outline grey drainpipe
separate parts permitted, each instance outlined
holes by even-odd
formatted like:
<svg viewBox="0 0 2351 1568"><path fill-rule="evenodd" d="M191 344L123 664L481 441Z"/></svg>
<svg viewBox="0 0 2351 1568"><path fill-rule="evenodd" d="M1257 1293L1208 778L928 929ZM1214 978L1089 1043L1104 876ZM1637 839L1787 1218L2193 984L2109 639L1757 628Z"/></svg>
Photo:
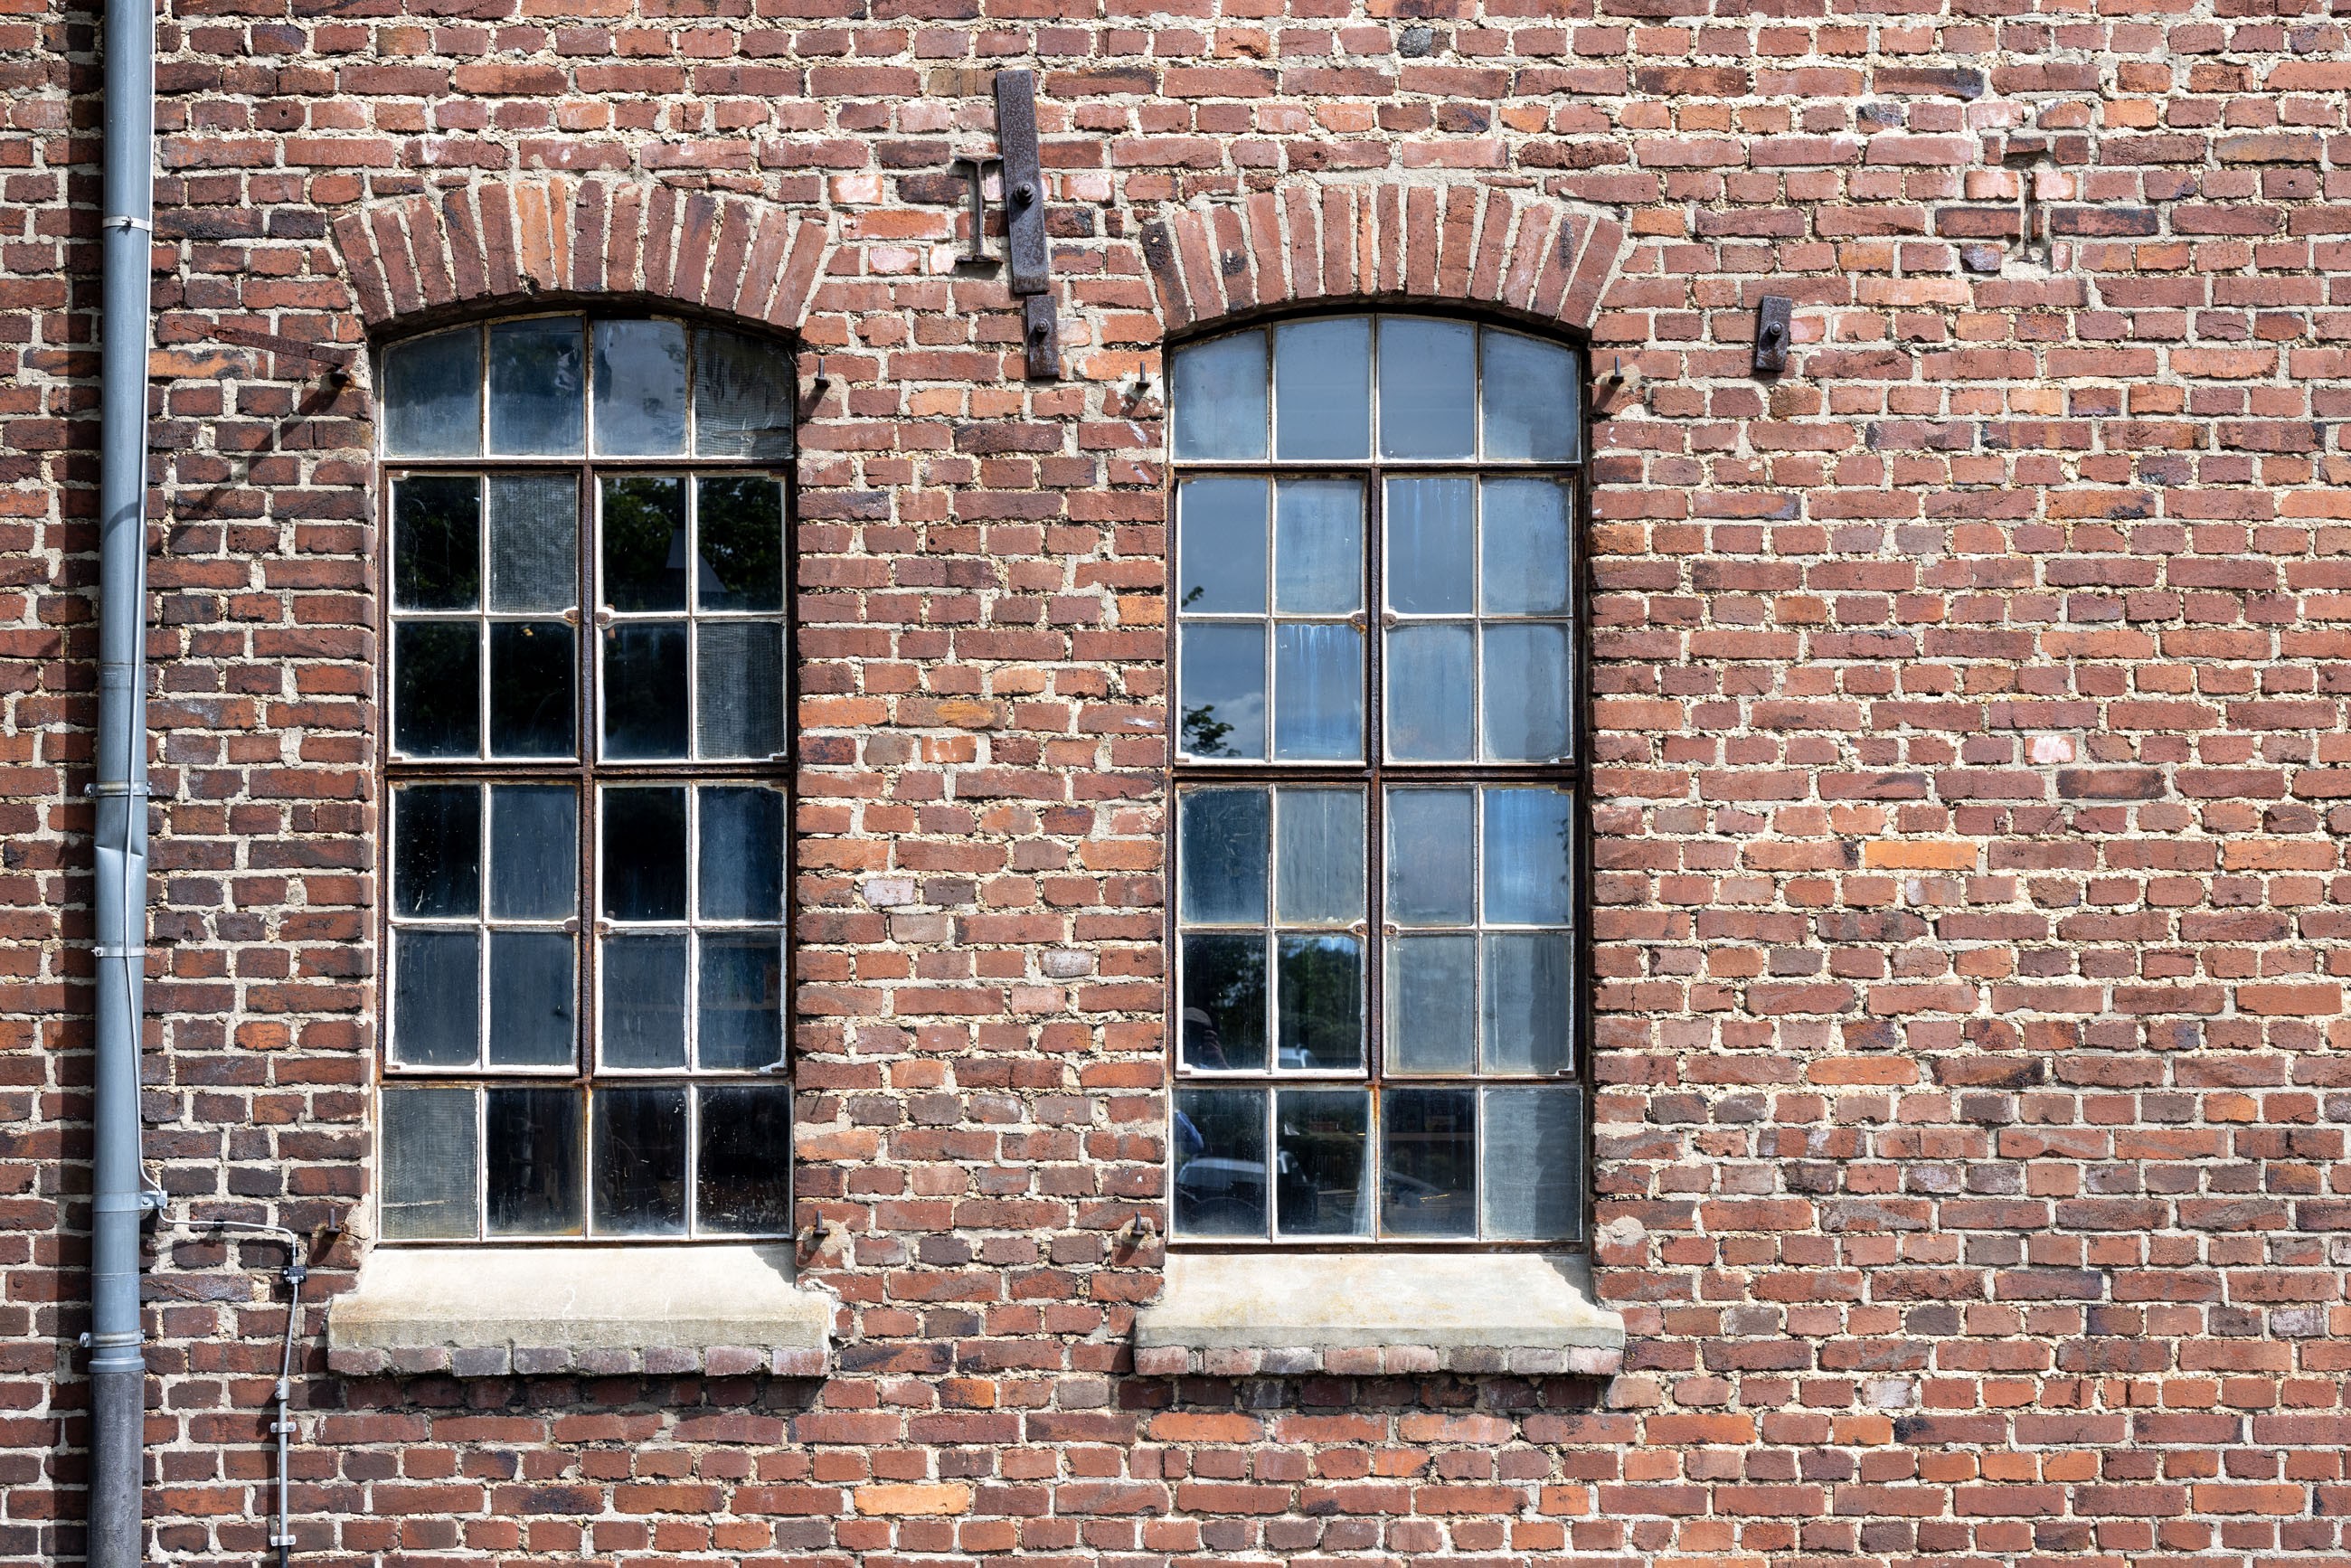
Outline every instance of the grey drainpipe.
<svg viewBox="0 0 2351 1568"><path fill-rule="evenodd" d="M142 1560L144 1364L140 1298L141 1223L143 1207L140 1092L146 888L146 725L143 698L147 407L152 198L154 21L150 0L107 0L104 30L99 671L94 827L96 998L90 1358L91 1417L87 1559L91 1568L135 1568Z"/></svg>

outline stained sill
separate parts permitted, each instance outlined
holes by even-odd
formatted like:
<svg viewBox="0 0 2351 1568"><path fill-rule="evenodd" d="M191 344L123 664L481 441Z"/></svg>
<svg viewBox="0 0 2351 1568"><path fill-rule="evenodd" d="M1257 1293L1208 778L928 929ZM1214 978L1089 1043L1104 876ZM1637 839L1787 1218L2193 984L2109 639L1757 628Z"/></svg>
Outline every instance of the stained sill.
<svg viewBox="0 0 2351 1568"><path fill-rule="evenodd" d="M456 1376L684 1375L820 1377L828 1372L835 1298L798 1282L790 1246L739 1244L654 1249L611 1247L377 1249L365 1260L355 1290L332 1301L327 1328L329 1369L351 1375L439 1374Z"/></svg>
<svg viewBox="0 0 2351 1568"><path fill-rule="evenodd" d="M1135 1371L1142 1375L1262 1376L1303 1375L1379 1375L1439 1372L1609 1377L1621 1368L1625 1334L1621 1316L1600 1306L1593 1297L1588 1260L1582 1254L1272 1253L1170 1254L1161 1298L1137 1312L1134 1343Z"/></svg>

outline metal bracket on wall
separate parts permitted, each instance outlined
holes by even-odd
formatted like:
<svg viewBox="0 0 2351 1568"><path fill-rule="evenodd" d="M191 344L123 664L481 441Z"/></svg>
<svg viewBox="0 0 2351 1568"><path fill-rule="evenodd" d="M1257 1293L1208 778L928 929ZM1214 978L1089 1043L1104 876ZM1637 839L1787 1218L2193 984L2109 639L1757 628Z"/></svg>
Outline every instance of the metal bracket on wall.
<svg viewBox="0 0 2351 1568"><path fill-rule="evenodd" d="M1032 379L1056 380L1061 375L1057 316L1050 300L1050 250L1045 225L1045 190L1040 160L1033 72L1004 69L994 79L998 148L1001 157L1010 293L1024 305L1023 338L1027 374Z"/></svg>
<svg viewBox="0 0 2351 1568"><path fill-rule="evenodd" d="M1785 371L1792 335L1792 299L1786 296L1764 295L1758 304L1751 370L1757 374L1772 374Z"/></svg>

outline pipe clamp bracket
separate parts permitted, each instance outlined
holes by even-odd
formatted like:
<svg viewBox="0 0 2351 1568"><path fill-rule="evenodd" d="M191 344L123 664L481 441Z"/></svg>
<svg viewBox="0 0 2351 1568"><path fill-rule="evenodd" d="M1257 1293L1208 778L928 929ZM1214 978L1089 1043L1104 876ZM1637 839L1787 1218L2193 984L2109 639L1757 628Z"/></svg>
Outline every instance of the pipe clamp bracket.
<svg viewBox="0 0 2351 1568"><path fill-rule="evenodd" d="M151 221L124 214L116 214L105 217L102 222L102 228L135 229L150 233L153 233L153 226Z"/></svg>
<svg viewBox="0 0 2351 1568"><path fill-rule="evenodd" d="M152 798L154 792L149 784L112 781L86 783L82 791L85 796L100 797L138 797Z"/></svg>
<svg viewBox="0 0 2351 1568"><path fill-rule="evenodd" d="M129 946L94 945L91 950L96 956L101 958L124 958L136 956L144 957L151 949L142 946Z"/></svg>

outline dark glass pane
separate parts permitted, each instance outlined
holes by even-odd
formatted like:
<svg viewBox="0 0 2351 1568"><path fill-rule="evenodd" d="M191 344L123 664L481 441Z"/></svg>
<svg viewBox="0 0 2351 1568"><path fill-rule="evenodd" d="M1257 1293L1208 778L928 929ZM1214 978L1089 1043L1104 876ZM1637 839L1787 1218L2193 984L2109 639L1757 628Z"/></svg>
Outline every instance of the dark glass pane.
<svg viewBox="0 0 2351 1568"><path fill-rule="evenodd" d="M556 476L493 476L488 481L491 572L490 607L499 611L562 611L578 602L578 480L570 474Z"/></svg>
<svg viewBox="0 0 2351 1568"><path fill-rule="evenodd" d="M603 1088L594 1095L594 1229L600 1235L677 1235L684 1232L686 1210L686 1090L681 1086Z"/></svg>
<svg viewBox="0 0 2351 1568"><path fill-rule="evenodd" d="M412 758L475 757L479 751L480 658L478 625L467 622L397 622L393 631L395 666L393 734L395 749Z"/></svg>
<svg viewBox="0 0 2351 1568"><path fill-rule="evenodd" d="M1181 747L1186 754L1200 757L1263 758L1266 745L1265 629L1261 624L1232 625L1194 622L1183 626L1178 701L1181 713Z"/></svg>
<svg viewBox="0 0 2351 1568"><path fill-rule="evenodd" d="M698 902L700 914L705 919L780 921L784 915L785 799L780 790L758 786L707 786L699 790Z"/></svg>
<svg viewBox="0 0 2351 1568"><path fill-rule="evenodd" d="M1176 1092L1172 1131L1174 1231L1186 1237L1263 1237L1267 1234L1268 1174L1265 1092L1259 1089L1180 1089Z"/></svg>
<svg viewBox="0 0 2351 1568"><path fill-rule="evenodd" d="M1484 414L1485 455L1490 459L1573 463L1578 456L1581 415L1576 356L1569 350L1519 334L1489 329L1484 330L1480 395Z"/></svg>
<svg viewBox="0 0 2351 1568"><path fill-rule="evenodd" d="M1547 789L1489 789L1483 792L1485 825L1485 920L1497 925L1565 925L1570 921L1573 900L1571 843L1573 830L1572 800L1564 791Z"/></svg>
<svg viewBox="0 0 2351 1568"><path fill-rule="evenodd" d="M402 477L392 485L394 607L401 610L460 611L478 608L481 569L481 480L475 476L428 475Z"/></svg>
<svg viewBox="0 0 2351 1568"><path fill-rule="evenodd" d="M573 961L574 937L560 932L498 931L491 933L489 1059L494 1067L552 1067L573 1061L575 978Z"/></svg>
<svg viewBox="0 0 2351 1568"><path fill-rule="evenodd" d="M1382 1230L1388 1235L1423 1237L1468 1237L1476 1235L1477 1106L1474 1090L1393 1089L1384 1094L1382 1105Z"/></svg>
<svg viewBox="0 0 2351 1568"><path fill-rule="evenodd" d="M1279 485L1276 502L1276 610L1286 614L1347 614L1362 608L1364 570L1363 486L1355 480L1289 480Z"/></svg>
<svg viewBox="0 0 2351 1568"><path fill-rule="evenodd" d="M404 1066L467 1067L479 1059L480 939L478 932L393 928L392 1042L394 1061Z"/></svg>
<svg viewBox="0 0 2351 1568"><path fill-rule="evenodd" d="M1476 413L1474 328L1462 322L1409 318L1384 318L1379 323L1378 361L1380 445L1383 455L1396 458L1454 458L1473 455Z"/></svg>
<svg viewBox="0 0 2351 1568"><path fill-rule="evenodd" d="M1548 479L1489 480L1481 489L1481 608L1489 614L1565 615L1571 607L1569 560L1570 501L1567 485Z"/></svg>
<svg viewBox="0 0 2351 1568"><path fill-rule="evenodd" d="M555 317L496 323L489 329L489 449L503 455L571 455L582 452L584 391L582 323L579 318Z"/></svg>
<svg viewBox="0 0 2351 1568"><path fill-rule="evenodd" d="M1580 1235L1584 1151L1582 1092L1574 1087L1493 1089L1486 1092L1485 1181L1483 1205L1487 1238L1493 1239L1555 1239Z"/></svg>
<svg viewBox="0 0 2351 1568"><path fill-rule="evenodd" d="M394 791L393 910L396 915L424 918L471 918L479 913L482 837L479 788L468 785L406 786Z"/></svg>
<svg viewBox="0 0 2351 1568"><path fill-rule="evenodd" d="M686 556L686 510L684 477L638 476L604 478L601 487L600 591L604 603L623 612L676 611L685 609Z"/></svg>
<svg viewBox="0 0 2351 1568"><path fill-rule="evenodd" d="M1360 941L1352 936L1284 936L1279 939L1279 1067L1295 1070L1353 1069L1363 1065L1363 965Z"/></svg>
<svg viewBox="0 0 2351 1568"><path fill-rule="evenodd" d="M1182 1051L1186 1066L1205 1071L1262 1071L1266 1065L1266 941L1260 934L1187 934L1181 938L1183 975Z"/></svg>
<svg viewBox="0 0 2351 1568"><path fill-rule="evenodd" d="M785 750L783 627L775 623L705 622L695 630L699 640L695 731L698 756L705 758L767 758Z"/></svg>
<svg viewBox="0 0 2351 1568"><path fill-rule="evenodd" d="M1267 883L1270 827L1270 796L1263 787L1223 789L1191 789L1182 792L1180 804L1181 919L1186 925L1261 925L1267 918Z"/></svg>
<svg viewBox="0 0 2351 1568"><path fill-rule="evenodd" d="M783 969L780 934L705 932L700 940L696 1045L699 1067L713 1071L748 1071L768 1067L783 1060Z"/></svg>
<svg viewBox="0 0 2351 1568"><path fill-rule="evenodd" d="M1471 1072L1477 1030L1475 991L1478 938L1463 936L1398 936L1389 943L1386 1068L1392 1073L1466 1074Z"/></svg>
<svg viewBox="0 0 2351 1568"><path fill-rule="evenodd" d="M1365 918L1364 794L1358 789L1284 789L1280 791L1276 863L1276 915L1280 924L1351 924Z"/></svg>
<svg viewBox="0 0 2351 1568"><path fill-rule="evenodd" d="M1562 623L1490 623L1485 628L1484 673L1481 695L1486 757L1497 760L1549 760L1566 757L1571 749L1568 695L1572 673L1568 627Z"/></svg>
<svg viewBox="0 0 2351 1568"><path fill-rule="evenodd" d="M490 627L491 754L503 757L568 757L576 750L575 643L573 628L561 622L498 622Z"/></svg>
<svg viewBox="0 0 2351 1568"><path fill-rule="evenodd" d="M1372 1226L1371 1162L1368 1157L1370 1096L1366 1090L1281 1090L1276 1103L1277 1149L1276 1234L1294 1236L1369 1235Z"/></svg>
<svg viewBox="0 0 2351 1568"><path fill-rule="evenodd" d="M1388 855L1386 916L1405 925L1469 925L1475 921L1474 797L1468 789L1390 789L1386 799Z"/></svg>
<svg viewBox="0 0 2351 1568"><path fill-rule="evenodd" d="M594 324L594 423L596 450L603 455L682 455L685 448L686 339L684 327L672 320L602 320Z"/></svg>
<svg viewBox="0 0 2351 1568"><path fill-rule="evenodd" d="M604 629L603 755L611 759L681 758L686 755L688 733L686 626L682 622L618 624Z"/></svg>
<svg viewBox="0 0 2351 1568"><path fill-rule="evenodd" d="M1268 486L1263 479L1219 477L1186 480L1178 488L1178 606L1186 614L1263 614L1267 604L1267 546Z"/></svg>
<svg viewBox="0 0 2351 1568"><path fill-rule="evenodd" d="M696 455L708 457L772 461L791 456L793 449L793 402L798 379L790 354L765 341L726 331L705 329L696 332L694 405Z"/></svg>
<svg viewBox="0 0 2351 1568"><path fill-rule="evenodd" d="M1475 606L1475 484L1467 478L1397 478L1386 486L1386 603L1402 614L1468 615Z"/></svg>
<svg viewBox="0 0 2351 1568"><path fill-rule="evenodd" d="M1176 458L1258 458L1266 455L1268 385L1265 334L1253 329L1178 348L1170 361L1172 447Z"/></svg>
<svg viewBox="0 0 2351 1568"><path fill-rule="evenodd" d="M478 1231L477 1179L480 1170L475 1092L469 1088L388 1088L383 1092L381 1229L386 1239L472 1239Z"/></svg>
<svg viewBox="0 0 2351 1568"><path fill-rule="evenodd" d="M625 787L604 790L601 857L601 908L606 918L623 921L682 921L686 918L686 790L679 787Z"/></svg>
<svg viewBox="0 0 2351 1568"><path fill-rule="evenodd" d="M1417 622L1392 626L1386 633L1387 755L1398 760L1466 760L1472 756L1475 738L1475 648L1472 627L1467 622Z"/></svg>
<svg viewBox="0 0 2351 1568"><path fill-rule="evenodd" d="M479 328L466 327L398 344L385 350L382 401L385 452L389 457L444 457L474 455L480 451L481 348Z"/></svg>
<svg viewBox="0 0 2351 1568"><path fill-rule="evenodd" d="M790 1199L790 1091L783 1086L704 1087L699 1092L697 1227L705 1233L787 1235L793 1229Z"/></svg>
<svg viewBox="0 0 2351 1568"><path fill-rule="evenodd" d="M696 582L696 604L705 611L781 612L784 601L784 547L782 486L766 476L703 476L696 481L699 569Z"/></svg>
<svg viewBox="0 0 2351 1568"><path fill-rule="evenodd" d="M682 935L611 936L600 943L602 995L601 1054L603 1066L613 1069L683 1069L686 1064L685 1021L687 937Z"/></svg>
<svg viewBox="0 0 2351 1568"><path fill-rule="evenodd" d="M1284 760L1354 759L1363 756L1364 632L1345 622L1288 622L1276 625L1275 664L1276 699L1275 756Z"/></svg>
<svg viewBox="0 0 2351 1568"><path fill-rule="evenodd" d="M577 816L578 798L569 786L498 785L491 789L492 846L489 902L493 917L507 919L561 919L576 915L580 850Z"/></svg>
<svg viewBox="0 0 2351 1568"><path fill-rule="evenodd" d="M1273 367L1277 457L1288 459L1342 459L1364 457L1369 454L1370 318L1351 317L1290 322L1274 328Z"/></svg>
<svg viewBox="0 0 2351 1568"><path fill-rule="evenodd" d="M574 1089L490 1089L486 1092L485 1147L486 1155L488 1231L491 1236L569 1235L581 1232L580 1099Z"/></svg>

